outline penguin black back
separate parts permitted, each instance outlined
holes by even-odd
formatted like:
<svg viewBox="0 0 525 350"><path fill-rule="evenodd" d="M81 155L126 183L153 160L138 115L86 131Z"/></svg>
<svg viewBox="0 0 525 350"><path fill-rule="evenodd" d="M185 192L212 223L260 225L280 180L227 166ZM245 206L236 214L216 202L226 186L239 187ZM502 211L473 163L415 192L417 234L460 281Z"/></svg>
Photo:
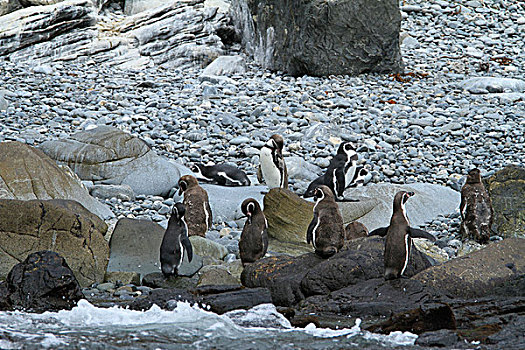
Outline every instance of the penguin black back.
<svg viewBox="0 0 525 350"><path fill-rule="evenodd" d="M234 166L227 164L205 165L196 162L190 169L195 173L195 177L199 180L224 186L249 186L251 183L245 172Z"/></svg>
<svg viewBox="0 0 525 350"><path fill-rule="evenodd" d="M165 232L160 248L160 254L161 270L164 276L177 275L181 264L184 258L184 252L186 252L189 261L191 262L193 255L192 246L188 236L188 229L184 219L185 211L185 206L181 203L177 203L173 206L170 218L168 222L168 226Z"/></svg>
<svg viewBox="0 0 525 350"><path fill-rule="evenodd" d="M268 224L263 212L258 202L252 198L245 199L241 206L242 213L247 217L239 242L239 251L242 264L251 263L261 258L266 254L268 246L268 237L267 232Z"/></svg>

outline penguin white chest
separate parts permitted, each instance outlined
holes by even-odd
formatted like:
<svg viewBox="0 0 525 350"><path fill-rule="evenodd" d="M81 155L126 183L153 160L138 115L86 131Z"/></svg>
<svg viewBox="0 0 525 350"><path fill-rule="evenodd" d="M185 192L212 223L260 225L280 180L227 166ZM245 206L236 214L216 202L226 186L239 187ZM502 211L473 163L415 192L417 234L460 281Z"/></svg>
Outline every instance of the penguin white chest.
<svg viewBox="0 0 525 350"><path fill-rule="evenodd" d="M270 188L276 188L280 187L281 179L281 172L273 161L272 152L269 148L263 147L260 154L261 171L266 184Z"/></svg>

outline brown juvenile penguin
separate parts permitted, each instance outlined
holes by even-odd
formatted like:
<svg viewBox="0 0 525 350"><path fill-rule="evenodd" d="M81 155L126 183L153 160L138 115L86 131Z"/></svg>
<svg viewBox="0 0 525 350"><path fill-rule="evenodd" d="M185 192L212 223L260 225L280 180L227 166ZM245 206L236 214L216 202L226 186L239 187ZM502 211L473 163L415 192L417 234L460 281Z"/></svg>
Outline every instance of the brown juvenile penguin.
<svg viewBox="0 0 525 350"><path fill-rule="evenodd" d="M254 198L245 199L240 207L244 215L246 215L247 219L244 225L238 245L239 245L239 251L242 264L252 263L261 258L266 254L268 246L268 237L267 232L268 224L263 212L258 202Z"/></svg>
<svg viewBox="0 0 525 350"><path fill-rule="evenodd" d="M400 278L405 271L408 264L412 243L412 238L426 238L435 241L435 237L428 232L410 227L406 212L405 205L408 199L415 194L412 192L400 191L394 196L393 207L393 213L388 227L382 227L370 232L370 236L375 235L386 236L384 255L384 276L385 280Z"/></svg>
<svg viewBox="0 0 525 350"><path fill-rule="evenodd" d="M287 170L283 155L284 140L282 136L274 133L261 149L260 154L260 163L257 175L260 183L264 181L269 188L288 188Z"/></svg>
<svg viewBox="0 0 525 350"><path fill-rule="evenodd" d="M188 235L191 236L195 235L205 237L206 233L210 228L212 224L212 212L209 203L208 194L203 188L199 186L197 179L193 176L189 175L185 175L180 178L178 183L179 187L179 195L184 194L183 203L185 207L185 217L188 228Z"/></svg>
<svg viewBox="0 0 525 350"><path fill-rule="evenodd" d="M324 258L330 257L339 251L342 247L344 243L345 230L343 224L343 220L341 215L333 193L327 186L321 185L315 190L314 195L316 202L313 209L314 216L307 230L307 243L312 243L316 253Z"/></svg>
<svg viewBox="0 0 525 350"><path fill-rule="evenodd" d="M480 170L476 168L469 171L466 182L461 191L460 213L462 220L460 228L460 232L463 238L471 238L480 243L487 243L491 235L491 230L493 215L493 210L490 198L481 180Z"/></svg>

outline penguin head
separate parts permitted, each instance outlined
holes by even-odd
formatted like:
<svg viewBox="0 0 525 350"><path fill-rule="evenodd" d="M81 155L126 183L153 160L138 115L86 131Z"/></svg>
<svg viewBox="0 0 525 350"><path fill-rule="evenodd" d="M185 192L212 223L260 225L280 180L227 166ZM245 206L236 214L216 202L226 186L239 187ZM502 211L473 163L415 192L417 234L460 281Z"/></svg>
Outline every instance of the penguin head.
<svg viewBox="0 0 525 350"><path fill-rule="evenodd" d="M330 198L334 200L335 200L334 194L333 193L331 189L325 185L320 185L315 189L314 194L314 198L316 202L323 200L325 198Z"/></svg>
<svg viewBox="0 0 525 350"><path fill-rule="evenodd" d="M472 184L477 183L481 183L481 174L480 169L476 168L474 168L468 172L466 183Z"/></svg>
<svg viewBox="0 0 525 350"><path fill-rule="evenodd" d="M340 144L337 151L337 154L346 154L349 158L353 155L356 154L356 145L350 142L344 142Z"/></svg>
<svg viewBox="0 0 525 350"><path fill-rule="evenodd" d="M204 166L203 164L199 163L195 163L195 164L191 166L190 170L198 176L202 174L202 169Z"/></svg>
<svg viewBox="0 0 525 350"><path fill-rule="evenodd" d="M260 210L260 206L258 202L253 198L249 198L245 200L244 200L241 206L241 209L244 215L248 218L248 222L251 223L251 220L254 214Z"/></svg>
<svg viewBox="0 0 525 350"><path fill-rule="evenodd" d="M172 209L171 216L171 218L173 218L179 221L184 217L185 211L185 207L183 203L179 202L175 203Z"/></svg>
<svg viewBox="0 0 525 350"><path fill-rule="evenodd" d="M413 196L414 196L414 192L400 191L398 192L397 192L394 198L394 204L393 202L394 211L398 210L402 210L404 212L405 205L409 198Z"/></svg>
<svg viewBox="0 0 525 350"><path fill-rule="evenodd" d="M278 134L273 134L267 142L265 146L273 150L277 150L282 151L284 146L284 140L282 136Z"/></svg>
<svg viewBox="0 0 525 350"><path fill-rule="evenodd" d="M190 175L185 175L180 178L178 182L179 190L179 195L183 195L181 194L187 190L187 189L198 185L198 181L197 180L194 176Z"/></svg>

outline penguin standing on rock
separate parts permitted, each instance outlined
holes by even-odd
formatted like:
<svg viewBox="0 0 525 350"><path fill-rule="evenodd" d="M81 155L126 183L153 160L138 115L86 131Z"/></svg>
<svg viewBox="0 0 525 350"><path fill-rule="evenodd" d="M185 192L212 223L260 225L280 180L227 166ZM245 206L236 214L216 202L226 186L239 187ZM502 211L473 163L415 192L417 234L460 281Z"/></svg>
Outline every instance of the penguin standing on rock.
<svg viewBox="0 0 525 350"><path fill-rule="evenodd" d="M188 257L188 261L192 261L193 254L191 242L188 237L188 228L184 219L185 211L185 206L181 203L177 203L173 206L170 218L168 222L168 226L165 232L160 248L160 255L161 269L164 276L177 275L183 260L185 250Z"/></svg>
<svg viewBox="0 0 525 350"><path fill-rule="evenodd" d="M314 193L316 202L313 209L314 216L307 230L307 244L312 243L316 253L323 258L327 258L338 252L342 247L344 243L345 231L343 220L341 215L333 193L327 186L322 185L317 187Z"/></svg>
<svg viewBox="0 0 525 350"><path fill-rule="evenodd" d="M179 189L179 195L184 194L183 203L186 209L186 214L185 216L188 228L188 235L191 236L195 235L205 237L207 231L211 228L212 222L212 212L210 206L207 192L203 188L199 186L197 179L193 176L189 175L185 175L180 178L178 183Z"/></svg>
<svg viewBox="0 0 525 350"><path fill-rule="evenodd" d="M204 165L200 163L196 163L191 168L192 172L194 172L195 176L198 180L225 186L249 186L251 183L245 172L234 166L226 164Z"/></svg>
<svg viewBox="0 0 525 350"><path fill-rule="evenodd" d="M259 204L254 198L249 198L244 200L241 206L241 209L243 213L247 218L238 244L241 261L243 266L248 263L252 263L261 258L266 254L268 246L268 237L267 232L268 226L267 221Z"/></svg>
<svg viewBox="0 0 525 350"><path fill-rule="evenodd" d="M371 236L375 235L386 236L384 255L384 274L385 280L400 278L405 271L408 264L412 243L412 238L427 238L435 242L436 238L428 232L419 229L411 228L406 213L405 205L408 199L415 194L412 192L400 191L394 196L393 208L393 212L389 226L376 229L368 234Z"/></svg>
<svg viewBox="0 0 525 350"><path fill-rule="evenodd" d="M491 204L491 200L481 180L480 170L476 168L469 171L466 182L461 191L460 213L462 221L461 220L460 232L463 238L472 238L481 243L487 243L490 238L493 214L493 209Z"/></svg>
<svg viewBox="0 0 525 350"><path fill-rule="evenodd" d="M288 188L287 170L283 155L284 140L282 136L274 133L261 149L260 154L260 163L257 176L260 183L264 181L269 188Z"/></svg>

